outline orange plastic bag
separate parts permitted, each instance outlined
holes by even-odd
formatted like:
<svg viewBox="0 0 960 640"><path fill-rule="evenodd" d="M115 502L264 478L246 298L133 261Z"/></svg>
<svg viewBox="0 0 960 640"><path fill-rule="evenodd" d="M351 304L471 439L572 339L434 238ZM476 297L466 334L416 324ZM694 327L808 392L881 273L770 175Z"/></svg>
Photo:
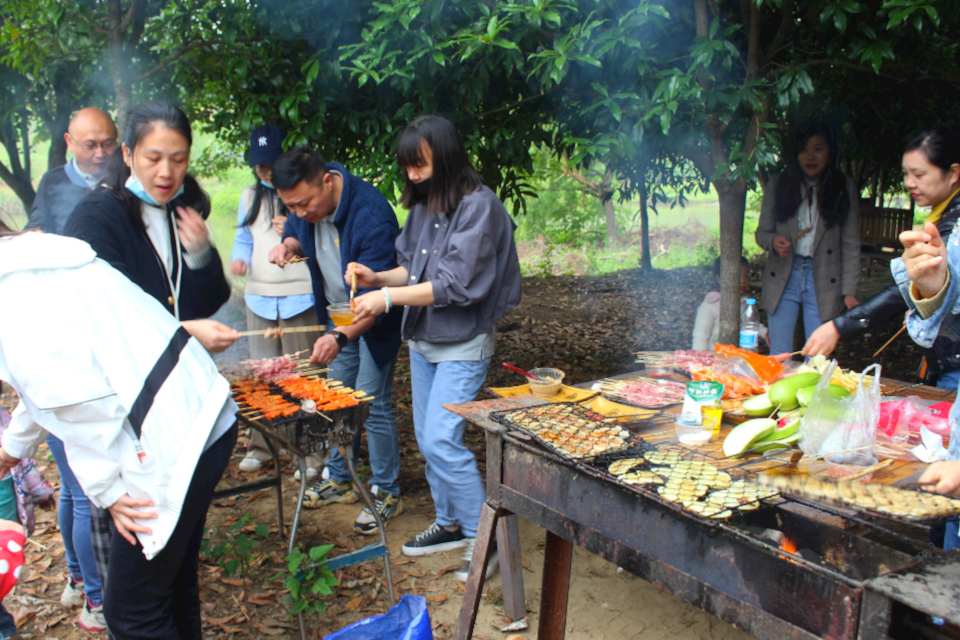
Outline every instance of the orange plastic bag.
<svg viewBox="0 0 960 640"><path fill-rule="evenodd" d="M722 355L739 357L745 361L763 381L769 384L783 371L784 366L772 358L740 349L731 345L715 344L715 352Z"/></svg>

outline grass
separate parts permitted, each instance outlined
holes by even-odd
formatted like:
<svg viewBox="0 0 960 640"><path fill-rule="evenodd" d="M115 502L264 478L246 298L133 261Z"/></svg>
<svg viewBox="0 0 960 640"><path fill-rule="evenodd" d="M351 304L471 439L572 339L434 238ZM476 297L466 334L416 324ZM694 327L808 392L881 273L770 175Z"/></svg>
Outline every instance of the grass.
<svg viewBox="0 0 960 640"><path fill-rule="evenodd" d="M542 228L544 216L522 215L517 217L518 239L528 238L520 242L521 265L526 275L551 273L602 274L639 266L640 250L638 202L615 203L621 240L620 246L607 247L598 231L602 226L602 214L597 203L595 217L587 210L589 231L577 234L580 238L557 246L550 241L552 230ZM719 212L716 194L712 193L691 198L683 208L660 207L660 215L650 211L651 234L655 268L671 268L710 264L718 254L719 238ZM224 264L228 267L237 221L237 209L244 189L254 183L254 176L247 166L234 166L215 178L200 181L211 197L212 209L208 222L214 244L219 248ZM7 186L0 183L0 213L18 228L26 223L26 215L19 200ZM49 142L35 144L31 151L33 181L36 186L47 167L46 156ZM547 219L562 220L568 212L562 207L551 206L549 198L529 200L528 207L533 212L538 207L548 207ZM754 255L760 251L753 241L756 218L749 211L744 241L746 255ZM196 134L194 140L194 155L214 142L211 134ZM406 211L393 202L401 226L405 222ZM6 155L0 147L0 161L7 161Z"/></svg>

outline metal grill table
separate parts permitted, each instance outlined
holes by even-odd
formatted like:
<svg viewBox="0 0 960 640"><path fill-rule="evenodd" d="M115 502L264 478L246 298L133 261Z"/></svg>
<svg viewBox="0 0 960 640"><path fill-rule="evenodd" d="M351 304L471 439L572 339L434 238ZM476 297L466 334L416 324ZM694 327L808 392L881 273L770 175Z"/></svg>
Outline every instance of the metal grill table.
<svg viewBox="0 0 960 640"><path fill-rule="evenodd" d="M677 506L613 482L606 474L563 458L538 445L513 437L507 429L488 418L491 412L541 403L531 395L446 406L486 431L487 501L484 505L455 638L471 639L486 567L495 534L499 536L505 610L510 618L521 617L523 588L514 513L547 530L538 638L552 640L564 637L573 545L582 547L763 640L830 638L856 640L887 638L954 637L960 630L960 586L944 592L943 584L960 575L960 561L922 541L888 530L882 524L844 518L842 511L786 499L742 517L739 521L708 522L680 510ZM776 529L830 561L818 562L787 552L753 535L743 524ZM936 628L929 616L941 616L946 624ZM913 584L913 590L899 589L897 581ZM904 627L904 617L911 617L913 626Z"/></svg>
<svg viewBox="0 0 960 640"><path fill-rule="evenodd" d="M273 441L277 442L297 456L301 480L288 543L288 554L293 553L306 487L306 456L337 448L346 461L353 482L376 521L379 534L379 541L352 552L336 556L325 563L331 571L383 557L386 587L391 608L396 604L391 572L385 529L373 499L359 478L354 467L352 443L357 432L363 425L369 415L369 403L363 402L358 405L323 414L304 415L292 420L272 422L237 415L240 422L255 429L265 436L277 468L277 479L263 481L267 487L276 482L278 506L279 526L282 535L283 528L282 497L279 481L279 466ZM302 613L298 615L301 639L306 640L306 628ZM232 489L237 493L249 491L252 483Z"/></svg>

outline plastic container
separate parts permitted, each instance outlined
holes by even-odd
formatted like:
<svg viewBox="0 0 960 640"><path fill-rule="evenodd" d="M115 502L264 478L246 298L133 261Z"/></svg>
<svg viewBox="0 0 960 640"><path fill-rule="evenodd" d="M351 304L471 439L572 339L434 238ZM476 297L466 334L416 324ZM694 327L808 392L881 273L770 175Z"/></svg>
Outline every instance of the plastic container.
<svg viewBox="0 0 960 640"><path fill-rule="evenodd" d="M675 359L673 355L649 355L644 357L645 371L645 376L651 378L671 378L674 371Z"/></svg>
<svg viewBox="0 0 960 640"><path fill-rule="evenodd" d="M715 417L708 415L688 413L681 413L675 417L675 429L677 437L680 443L690 446L698 446L707 443L714 434L715 429L719 423Z"/></svg>
<svg viewBox="0 0 960 640"><path fill-rule="evenodd" d="M328 305L326 308L331 321L335 326L345 326L351 324L355 315L350 306L349 302Z"/></svg>
<svg viewBox="0 0 960 640"><path fill-rule="evenodd" d="M529 373L536 376L542 380L529 380L529 385L532 393L539 397L549 397L559 393L565 373L561 370L553 368L536 368L530 370Z"/></svg>
<svg viewBox="0 0 960 640"><path fill-rule="evenodd" d="M751 352L757 352L759 347L759 312L756 306L756 301L753 297L746 299L746 306L741 315L740 333L739 342L739 348Z"/></svg>

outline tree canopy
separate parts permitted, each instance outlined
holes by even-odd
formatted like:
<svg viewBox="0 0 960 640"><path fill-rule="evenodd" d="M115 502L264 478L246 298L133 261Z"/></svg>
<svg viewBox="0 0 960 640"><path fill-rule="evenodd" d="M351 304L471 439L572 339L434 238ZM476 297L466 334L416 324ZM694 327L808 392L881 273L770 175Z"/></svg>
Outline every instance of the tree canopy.
<svg viewBox="0 0 960 640"><path fill-rule="evenodd" d="M619 199L679 189L681 193L712 184L719 195L725 291L737 288L746 194L791 157L790 134L798 119L832 117L845 132L844 166L860 185L882 193L898 187L899 141L909 129L957 118L952 107L960 79L956 34L960 5L957 0L362 0L351 3L315 0L8 0L0 10L3 117L0 132L11 166L0 165L0 175L26 203L33 198L23 148L29 144L28 123L43 123L40 135L58 141L71 111L88 104L113 108L121 122L133 104L156 97L178 101L204 130L217 134L217 141L194 166L211 173L240 160L250 130L269 121L289 130L288 144L308 141L392 195L398 174L392 152L399 130L417 113L442 113L455 122L486 181L519 212L531 201L532 150L545 149L570 167L585 171L595 164L616 178ZM738 324L736 296L724 296L720 336L729 340ZM51 145L49 165L64 161L62 144ZM600 187L601 200L615 195Z"/></svg>

